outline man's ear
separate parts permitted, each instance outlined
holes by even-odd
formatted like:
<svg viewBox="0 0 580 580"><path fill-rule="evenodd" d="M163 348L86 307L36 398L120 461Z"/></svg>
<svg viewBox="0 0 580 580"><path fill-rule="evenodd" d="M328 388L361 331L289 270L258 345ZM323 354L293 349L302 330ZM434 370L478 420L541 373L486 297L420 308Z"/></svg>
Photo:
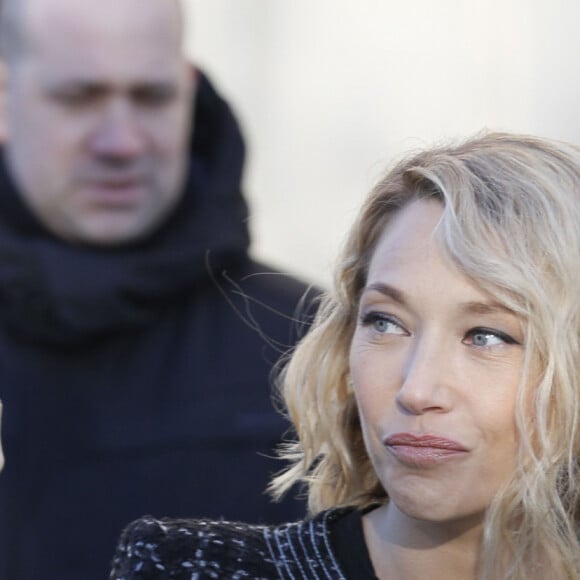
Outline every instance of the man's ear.
<svg viewBox="0 0 580 580"><path fill-rule="evenodd" d="M7 73L7 69L4 61L0 59L0 146L4 144L6 140L7 135L6 110L6 91Z"/></svg>

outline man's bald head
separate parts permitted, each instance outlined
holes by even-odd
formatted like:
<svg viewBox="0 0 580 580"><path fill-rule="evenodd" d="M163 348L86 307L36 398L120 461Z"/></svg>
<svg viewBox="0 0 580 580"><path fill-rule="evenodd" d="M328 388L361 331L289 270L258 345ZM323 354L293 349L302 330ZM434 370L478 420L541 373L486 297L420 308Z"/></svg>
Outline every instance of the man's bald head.
<svg viewBox="0 0 580 580"><path fill-rule="evenodd" d="M182 11L178 0L1 0L3 12L3 52L7 67L5 103L0 121L0 134L6 166L22 197L32 211L51 232L62 239L95 245L115 245L134 241L147 235L160 225L179 200L186 174L192 115L194 75L184 53Z"/></svg>
<svg viewBox="0 0 580 580"><path fill-rule="evenodd" d="M22 57L30 46L28 25L35 14L44 9L51 10L51 0L0 0L0 58L9 66L13 65L18 58ZM175 6L175 16L179 21L180 37L179 41L183 43L184 29L184 18L181 0L158 0L162 2L169 2ZM79 6L83 0L65 0L63 4L73 3ZM63 1L58 2L62 7Z"/></svg>

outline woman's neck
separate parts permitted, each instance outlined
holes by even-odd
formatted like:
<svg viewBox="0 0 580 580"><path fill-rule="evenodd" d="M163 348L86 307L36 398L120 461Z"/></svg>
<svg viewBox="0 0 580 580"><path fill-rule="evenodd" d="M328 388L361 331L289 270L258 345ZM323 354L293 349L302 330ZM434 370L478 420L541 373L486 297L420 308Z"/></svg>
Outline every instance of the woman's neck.
<svg viewBox="0 0 580 580"><path fill-rule="evenodd" d="M370 512L363 517L363 527L365 539L377 577L381 580L417 580L427 578L431 580L475 580L482 529L482 515L454 522L428 522L409 517L397 509L395 505L390 503Z"/></svg>

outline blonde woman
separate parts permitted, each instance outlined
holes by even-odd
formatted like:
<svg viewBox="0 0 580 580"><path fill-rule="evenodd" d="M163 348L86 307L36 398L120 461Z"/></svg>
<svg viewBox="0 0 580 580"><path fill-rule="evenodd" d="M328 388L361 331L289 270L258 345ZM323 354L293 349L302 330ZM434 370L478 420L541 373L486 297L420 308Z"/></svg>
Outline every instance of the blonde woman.
<svg viewBox="0 0 580 580"><path fill-rule="evenodd" d="M281 392L299 438L283 452L292 465L272 481L271 490L277 497L301 481L307 485L310 514L305 520L277 527L194 520L157 520L147 517L131 524L122 535L111 578L230 578L432 580L454 579L569 580L580 578L580 548L578 543L580 411L580 150L572 145L519 135L487 134L457 145L437 148L411 155L389 171L370 195L352 229L338 265L334 291L326 297L313 328L291 356L280 377Z"/></svg>

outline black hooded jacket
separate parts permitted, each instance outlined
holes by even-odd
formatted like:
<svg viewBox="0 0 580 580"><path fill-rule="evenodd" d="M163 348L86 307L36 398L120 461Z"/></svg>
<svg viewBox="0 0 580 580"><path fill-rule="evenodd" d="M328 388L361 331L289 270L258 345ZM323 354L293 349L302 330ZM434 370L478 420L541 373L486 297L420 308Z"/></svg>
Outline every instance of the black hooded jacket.
<svg viewBox="0 0 580 580"><path fill-rule="evenodd" d="M106 578L117 538L126 523L140 515L225 518L274 523L303 516L303 504L293 500L273 505L263 491L271 474L283 466L271 456L288 424L272 409L270 372L275 361L300 335L300 327L294 318L307 286L250 259L248 255L247 207L239 189L245 150L239 128L227 105L202 76L196 101L195 126L189 176L183 199L164 225L148 239L135 245L102 250L72 245L51 236L23 205L2 163L0 170L0 397L4 402L3 441L7 466L0 476L0 580L89 580Z"/></svg>

